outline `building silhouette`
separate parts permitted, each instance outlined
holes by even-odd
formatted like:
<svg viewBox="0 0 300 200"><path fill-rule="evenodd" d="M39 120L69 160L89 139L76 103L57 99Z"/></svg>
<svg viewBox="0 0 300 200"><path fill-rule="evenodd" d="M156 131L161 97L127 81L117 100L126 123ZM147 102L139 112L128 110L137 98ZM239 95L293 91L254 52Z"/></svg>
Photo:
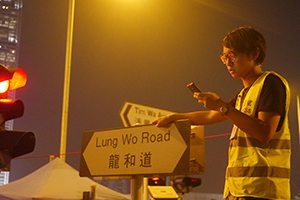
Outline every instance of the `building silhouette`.
<svg viewBox="0 0 300 200"><path fill-rule="evenodd" d="M20 25L21 20L22 0L0 0L0 63L4 65L9 68L18 68L18 61L19 47L20 37L21 23ZM1 172L0 177L0 185L8 183L9 172ZM5 122L5 129L12 130L13 126L13 120ZM8 98L15 98L15 91L13 91L8 93Z"/></svg>

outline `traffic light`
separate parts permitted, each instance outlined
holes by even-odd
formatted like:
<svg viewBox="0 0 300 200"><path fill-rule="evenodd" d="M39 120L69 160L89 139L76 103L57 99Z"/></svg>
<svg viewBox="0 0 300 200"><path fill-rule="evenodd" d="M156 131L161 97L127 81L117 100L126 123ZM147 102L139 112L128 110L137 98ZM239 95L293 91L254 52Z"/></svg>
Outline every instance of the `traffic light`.
<svg viewBox="0 0 300 200"><path fill-rule="evenodd" d="M165 178L161 177L149 177L148 180L148 185L151 186L164 186L166 185L166 181Z"/></svg>
<svg viewBox="0 0 300 200"><path fill-rule="evenodd" d="M0 169L3 169L9 166L11 159L31 152L34 150L35 142L35 137L32 132L22 131L15 131L5 130L5 121L13 119L23 116L24 110L24 105L22 101L17 99L8 99L8 92L15 89L25 86L27 79L26 73L23 69L11 68L6 68L4 65L0 64Z"/></svg>
<svg viewBox="0 0 300 200"><path fill-rule="evenodd" d="M174 188L177 193L181 193L183 194L191 192L194 187L202 185L201 184L201 180L200 178L182 177L177 177L173 180L173 184L172 184Z"/></svg>

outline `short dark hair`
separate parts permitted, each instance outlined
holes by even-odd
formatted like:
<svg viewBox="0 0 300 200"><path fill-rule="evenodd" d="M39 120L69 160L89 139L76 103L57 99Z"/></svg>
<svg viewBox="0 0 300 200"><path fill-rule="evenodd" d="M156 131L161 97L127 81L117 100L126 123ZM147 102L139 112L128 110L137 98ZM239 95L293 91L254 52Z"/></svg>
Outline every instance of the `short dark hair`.
<svg viewBox="0 0 300 200"><path fill-rule="evenodd" d="M266 56L266 42L264 36L260 33L251 27L241 27L236 29L235 29L228 33L223 40L223 45L224 47L232 49L238 53L244 53L249 56L255 54L259 49L259 55L257 59L256 60L256 64L263 64L264 60Z"/></svg>

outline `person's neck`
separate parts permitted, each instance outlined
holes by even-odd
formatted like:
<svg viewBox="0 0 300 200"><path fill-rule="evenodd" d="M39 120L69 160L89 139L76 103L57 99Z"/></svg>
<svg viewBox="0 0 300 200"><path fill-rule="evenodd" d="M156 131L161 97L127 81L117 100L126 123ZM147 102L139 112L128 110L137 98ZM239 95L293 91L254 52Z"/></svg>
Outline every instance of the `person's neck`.
<svg viewBox="0 0 300 200"><path fill-rule="evenodd" d="M248 73L245 77L242 77L243 84L245 88L250 87L263 72L260 66L256 66L255 68L254 66L254 69Z"/></svg>

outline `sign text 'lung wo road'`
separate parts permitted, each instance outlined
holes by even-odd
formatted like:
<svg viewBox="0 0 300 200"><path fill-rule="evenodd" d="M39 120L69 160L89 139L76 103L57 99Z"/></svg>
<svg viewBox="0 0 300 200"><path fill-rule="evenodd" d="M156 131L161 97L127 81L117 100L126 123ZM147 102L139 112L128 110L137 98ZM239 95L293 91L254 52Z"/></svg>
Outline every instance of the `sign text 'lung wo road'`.
<svg viewBox="0 0 300 200"><path fill-rule="evenodd" d="M154 125L140 126L120 129L101 131L89 132L85 132L83 136L82 149L81 169L80 172L81 176L94 176L117 175L152 174L172 174L177 168L178 163L187 162L184 164L188 167L184 167L188 172L189 152L189 147L190 123L187 121L173 123L167 128L159 128Z"/></svg>

